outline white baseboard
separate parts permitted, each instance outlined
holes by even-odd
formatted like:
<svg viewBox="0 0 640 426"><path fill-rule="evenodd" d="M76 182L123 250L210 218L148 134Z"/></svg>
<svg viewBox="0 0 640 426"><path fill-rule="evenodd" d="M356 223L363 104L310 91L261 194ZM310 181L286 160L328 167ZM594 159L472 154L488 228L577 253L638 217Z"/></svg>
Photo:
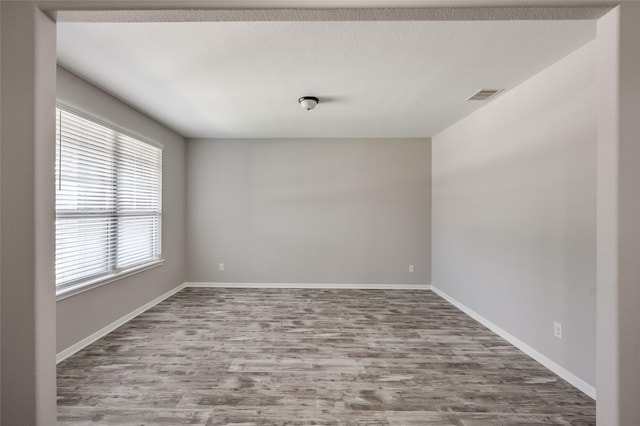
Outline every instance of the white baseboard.
<svg viewBox="0 0 640 426"><path fill-rule="evenodd" d="M567 370L563 367L509 333L463 304L459 302L435 286L431 284L431 290L478 322L498 335L544 366L587 395L595 400L596 398L596 388Z"/></svg>
<svg viewBox="0 0 640 426"><path fill-rule="evenodd" d="M427 284L361 284L339 283L236 283L214 282L187 282L185 287L200 287L223 288L289 288L326 289L363 289L368 290L372 289L391 290L428 290L432 287Z"/></svg>
<svg viewBox="0 0 640 426"><path fill-rule="evenodd" d="M56 356L56 364L59 363L83 349L92 343L108 334L137 316L151 308L186 287L184 283L165 293L142 306L127 314L87 337L60 352Z"/></svg>

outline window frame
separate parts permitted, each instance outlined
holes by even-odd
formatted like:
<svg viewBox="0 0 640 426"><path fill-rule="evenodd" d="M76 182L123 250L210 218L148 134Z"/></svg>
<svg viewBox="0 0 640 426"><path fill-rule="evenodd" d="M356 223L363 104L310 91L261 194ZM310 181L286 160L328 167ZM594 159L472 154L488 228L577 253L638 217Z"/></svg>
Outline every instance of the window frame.
<svg viewBox="0 0 640 426"><path fill-rule="evenodd" d="M84 111L59 101L56 101L56 116L59 109L117 133L159 149L161 158L160 169L159 196L160 207L159 222L157 233L159 241L159 257L144 263L121 269L113 269L99 275L88 278L75 280L65 284L62 288L58 288L55 278L54 283L57 301L70 297L75 295L131 276L163 265L165 261L164 256L163 232L164 201L163 192L164 170L164 148L163 144L148 139L112 123L96 117ZM57 206L54 206L54 220L57 221L58 215ZM56 248L57 232L54 236L54 252ZM57 188L54 188L54 200L57 200ZM57 133L54 137L54 142L58 139ZM54 161L54 170L57 165ZM56 161L60 161L56 156Z"/></svg>

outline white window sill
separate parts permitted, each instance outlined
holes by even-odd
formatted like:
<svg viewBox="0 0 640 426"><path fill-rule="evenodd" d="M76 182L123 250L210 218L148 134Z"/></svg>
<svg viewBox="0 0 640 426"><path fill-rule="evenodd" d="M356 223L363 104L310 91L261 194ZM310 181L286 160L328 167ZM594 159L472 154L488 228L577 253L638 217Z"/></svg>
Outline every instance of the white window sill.
<svg viewBox="0 0 640 426"><path fill-rule="evenodd" d="M126 270L106 277L102 277L96 280L86 282L66 288L56 293L56 302L96 288L115 281L158 267L164 264L165 259L159 259L159 260Z"/></svg>

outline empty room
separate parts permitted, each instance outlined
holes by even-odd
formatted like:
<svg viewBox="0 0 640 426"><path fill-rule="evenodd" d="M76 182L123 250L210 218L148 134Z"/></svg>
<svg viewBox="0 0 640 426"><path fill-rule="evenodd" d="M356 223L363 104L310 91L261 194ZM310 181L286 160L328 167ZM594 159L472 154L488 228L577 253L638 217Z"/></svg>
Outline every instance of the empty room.
<svg viewBox="0 0 640 426"><path fill-rule="evenodd" d="M4 425L229 425L334 424L409 425L638 425L640 412L634 396L640 390L637 267L639 199L634 186L638 176L640 120L640 5L629 2L364 2L331 3L291 1L257 5L251 2L2 2L2 18L1 273L1 418Z"/></svg>

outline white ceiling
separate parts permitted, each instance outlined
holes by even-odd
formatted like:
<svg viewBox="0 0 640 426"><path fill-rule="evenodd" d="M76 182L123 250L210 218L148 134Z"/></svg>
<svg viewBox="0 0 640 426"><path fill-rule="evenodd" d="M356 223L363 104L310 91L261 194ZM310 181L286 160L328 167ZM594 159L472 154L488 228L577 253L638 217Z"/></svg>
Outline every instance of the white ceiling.
<svg viewBox="0 0 640 426"><path fill-rule="evenodd" d="M479 89L511 88L595 38L595 21L407 21L379 22L192 22L152 23L58 23L58 56L60 64L187 137L220 138L379 137L431 137L485 103L465 102L466 98ZM303 111L296 100L303 95L317 96L321 100L316 110Z"/></svg>

